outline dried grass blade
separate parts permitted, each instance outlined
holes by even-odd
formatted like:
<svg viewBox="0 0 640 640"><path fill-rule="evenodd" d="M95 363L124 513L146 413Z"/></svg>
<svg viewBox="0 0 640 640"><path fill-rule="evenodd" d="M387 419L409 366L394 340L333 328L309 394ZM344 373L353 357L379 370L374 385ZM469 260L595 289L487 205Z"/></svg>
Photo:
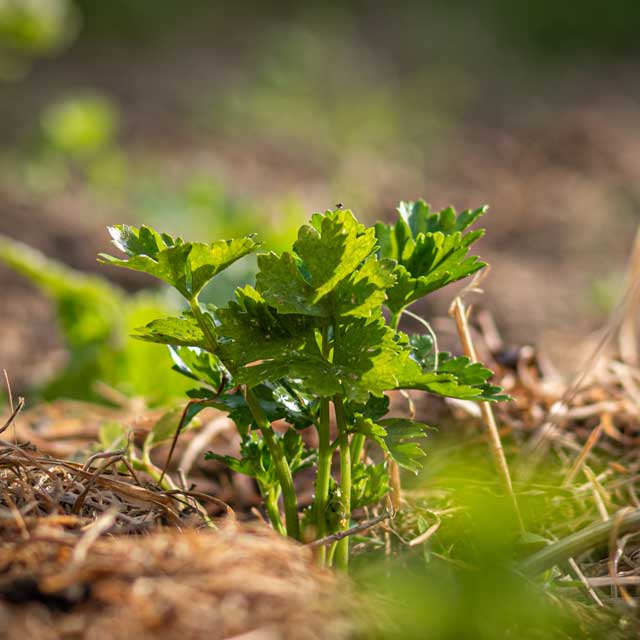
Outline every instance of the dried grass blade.
<svg viewBox="0 0 640 640"><path fill-rule="evenodd" d="M504 489L512 504L519 528L523 532L525 529L513 486L501 439L493 411L488 402L480 402L480 407L489 438L490 447L496 468ZM477 356L470 333L466 311L461 298L457 297L452 304L451 312L455 319L459 336L465 353L473 362L477 362Z"/></svg>

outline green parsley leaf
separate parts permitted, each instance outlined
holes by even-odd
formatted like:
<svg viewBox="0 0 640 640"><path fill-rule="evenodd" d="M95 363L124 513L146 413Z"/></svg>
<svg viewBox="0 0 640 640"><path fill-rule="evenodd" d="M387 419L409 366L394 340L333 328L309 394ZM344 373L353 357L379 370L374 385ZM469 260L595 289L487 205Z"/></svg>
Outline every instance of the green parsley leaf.
<svg viewBox="0 0 640 640"><path fill-rule="evenodd" d="M388 452L398 465L416 474L422 469L422 459L427 455L415 440L425 438L425 430L430 427L414 420L399 418L392 418L379 421L387 433L383 438Z"/></svg>
<svg viewBox="0 0 640 640"><path fill-rule="evenodd" d="M475 273L486 265L475 256L468 256L469 247L483 235L483 230L461 233L484 213L486 208L463 212L457 216L452 208L432 214L427 204L422 201L401 203L398 209L399 217L393 225L380 223L376 224L375 229L379 245L379 257L397 260L396 274L397 284L387 292L388 297L387 306L393 313L397 313L407 306L429 293Z"/></svg>
<svg viewBox="0 0 640 640"><path fill-rule="evenodd" d="M178 346L170 345L169 350L174 363L173 369L178 372L196 381L207 384L210 388L217 391L220 387L224 377L228 377L228 373L218 357L202 348L187 346Z"/></svg>
<svg viewBox="0 0 640 640"><path fill-rule="evenodd" d="M308 273L308 280L315 292L314 301L318 301L352 273L363 261L373 253L377 245L374 229L365 229L355 218L349 210L328 211L324 216L316 215L312 218L312 224L301 226L297 240L293 246L294 251L301 259Z"/></svg>
<svg viewBox="0 0 640 640"><path fill-rule="evenodd" d="M204 349L208 346L205 335L196 320L191 313L186 312L180 317L171 317L154 320L149 323L144 327L138 328L132 337L145 341L177 346L196 347Z"/></svg>
<svg viewBox="0 0 640 640"><path fill-rule="evenodd" d="M159 234L151 228L143 226L139 229L126 225L116 225L109 228L114 244L127 255L128 259L121 259L102 253L98 258L100 262L143 272L154 276L173 286L186 298L192 300L210 280L233 263L256 249L258 245L251 236L229 240L223 240L209 244L194 242L185 242L180 238L173 238L167 234Z"/></svg>
<svg viewBox="0 0 640 640"><path fill-rule="evenodd" d="M502 388L487 383L493 372L478 363L472 363L467 357L463 356L452 358L448 352L439 352L438 357L438 367L435 371L431 368L423 369L413 358L407 361L404 369L399 376L399 384L397 388L422 390L446 397L478 401L499 401L508 400L509 396L502 394ZM430 367L435 360L428 360L424 362Z"/></svg>
<svg viewBox="0 0 640 640"><path fill-rule="evenodd" d="M267 303L280 313L309 315L323 318L344 317L373 317L386 299L386 290L395 283L394 264L391 260L379 261L374 254L376 243L373 229L366 230L355 219L349 211L338 210L324 215L317 214L312 217L311 223L302 227L297 240L293 247L295 253L263 254L258 256L259 271L256 279L256 287Z"/></svg>
<svg viewBox="0 0 640 640"><path fill-rule="evenodd" d="M351 495L351 506L352 510L375 504L382 500L389 490L389 479L386 463L364 465L366 464L359 462L353 465L352 472Z"/></svg>

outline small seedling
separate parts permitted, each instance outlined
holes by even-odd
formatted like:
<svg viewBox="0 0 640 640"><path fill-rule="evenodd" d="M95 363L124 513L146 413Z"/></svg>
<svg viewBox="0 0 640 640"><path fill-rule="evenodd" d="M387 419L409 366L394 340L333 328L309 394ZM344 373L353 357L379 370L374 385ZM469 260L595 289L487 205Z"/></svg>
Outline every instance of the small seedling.
<svg viewBox="0 0 640 640"><path fill-rule="evenodd" d="M389 391L409 388L461 399L491 401L502 400L501 390L488 382L492 372L467 358L436 351L431 333L407 335L399 330L400 318L407 307L432 292L480 270L485 264L467 252L483 231L464 231L484 213L484 208L457 214L450 208L434 213L424 201L400 203L395 223L364 227L349 210L341 208L315 215L301 229L289 253L259 253L255 286L242 286L224 308L200 304L199 293L227 266L259 248L253 236L205 244L181 240L145 227L116 226L109 228L115 244L127 257L99 256L102 262L150 273L176 288L188 302L188 309L180 317L158 318L139 330L135 338L169 345L176 369L200 385L189 394L193 400L185 416L187 421L207 404L226 411L237 427L242 441L240 458L207 454L256 480L274 529L296 539L322 538L350 528L353 510L380 502L389 491L389 465L391 461L417 474L425 454L421 446L427 426L417 421L389 415ZM315 469L315 495L312 505L301 513L293 481L294 474L312 465ZM319 562L347 569L349 554L348 536L319 551ZM304 446L301 432L309 428L317 430L317 449ZM372 462L364 447L379 448L385 455ZM339 457L339 473L333 474L334 453ZM278 508L282 497L284 524ZM287 425L283 433L272 425Z"/></svg>

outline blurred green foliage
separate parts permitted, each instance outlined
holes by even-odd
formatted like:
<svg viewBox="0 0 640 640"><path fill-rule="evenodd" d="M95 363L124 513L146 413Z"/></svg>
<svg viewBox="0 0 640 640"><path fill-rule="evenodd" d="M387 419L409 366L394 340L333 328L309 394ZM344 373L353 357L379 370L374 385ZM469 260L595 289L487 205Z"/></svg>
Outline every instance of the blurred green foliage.
<svg viewBox="0 0 640 640"><path fill-rule="evenodd" d="M0 0L0 80L20 77L28 67L30 58L58 52L73 39L79 29L79 15L75 6L71 0Z"/></svg>
<svg viewBox="0 0 640 640"><path fill-rule="evenodd" d="M474 515L479 518L472 542L476 544L476 563L466 564L456 558L451 560L436 558L426 566L421 557L411 556L396 560L390 564L374 563L363 569L360 577L363 590L371 594L375 601L384 603L384 613L377 618L383 623L367 637L404 640L495 640L499 638L580 638L595 637L579 632L578 621L551 601L538 586L524 580L508 562L514 547L504 541L504 515L496 505L485 502L476 506Z"/></svg>
<svg viewBox="0 0 640 640"><path fill-rule="evenodd" d="M625 286L625 274L617 271L607 273L593 277L586 292L587 303L591 308L602 314L608 314L612 313L617 303L624 298Z"/></svg>
<svg viewBox="0 0 640 640"><path fill-rule="evenodd" d="M171 370L172 361L167 350L159 346L129 339L132 331L174 308L168 299L157 294L145 293L130 295L104 279L76 271L19 242L0 236L0 260L30 280L54 302L57 312L59 327L69 352L66 366L39 391L43 399L52 399L62 397L104 402L104 397L96 389L96 382L104 383L130 397L142 396L152 405L161 405L182 397L188 387L181 376Z"/></svg>
<svg viewBox="0 0 640 640"><path fill-rule="evenodd" d="M590 506L582 505L559 487L564 469L552 467L539 475L546 479L546 490L541 484L517 485L528 533L518 536L511 505L499 495L494 472L488 463L485 444L452 448L432 446L423 477L411 490L412 495L423 495L431 519L440 512L442 520L439 530L423 544L411 547L401 544L399 555L381 560L378 554L371 553L356 557L357 566L356 577L359 588L368 598L375 615L368 615L364 610L365 622L370 628L366 638L392 640L492 640L512 638L549 640L554 639L620 638L627 637L615 614L592 606L580 583L560 580L547 582L528 580L518 569L519 562L545 541L551 530L561 531L581 511L588 522L595 517ZM410 535L402 519L416 520L416 512L406 508L392 528L401 536L414 536L427 528L418 521L418 532ZM455 436L452 432L448 441L455 442ZM563 571L555 577L567 576ZM441 501L446 494L450 501Z"/></svg>
<svg viewBox="0 0 640 640"><path fill-rule="evenodd" d="M295 198L284 198L270 205L230 193L219 180L204 172L183 172L169 178L147 157L141 158L119 143L121 112L116 102L100 94L71 93L43 109L40 118L40 135L37 143L19 155L6 158L5 181L20 184L36 197L54 198L80 186L91 197L112 209L127 210L127 219L161 226L173 233L208 238L225 238L245 235L258 229L261 242L266 249L280 251L290 242L304 216L302 204ZM246 264L236 265L222 275L216 288L208 291L207 300L214 302L226 300L236 286L248 282L255 265L251 258Z"/></svg>
<svg viewBox="0 0 640 640"><path fill-rule="evenodd" d="M76 96L52 104L46 108L41 117L42 128L46 139L55 149L74 158L83 159L94 156L113 145L118 126L118 113L113 104L105 98L97 96Z"/></svg>

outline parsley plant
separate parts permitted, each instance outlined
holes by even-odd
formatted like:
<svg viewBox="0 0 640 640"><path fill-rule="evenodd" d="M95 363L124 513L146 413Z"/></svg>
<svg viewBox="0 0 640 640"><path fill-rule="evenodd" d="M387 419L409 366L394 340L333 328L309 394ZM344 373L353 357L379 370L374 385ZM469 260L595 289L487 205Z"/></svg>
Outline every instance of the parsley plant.
<svg viewBox="0 0 640 640"><path fill-rule="evenodd" d="M207 454L239 472L255 477L273 528L295 539L321 538L349 528L353 510L379 502L389 491L389 460L416 474L425 454L420 445L427 426L414 420L389 416L389 391L415 388L438 395L473 400L494 401L502 399L501 390L488 382L492 372L467 358L435 352L431 335L407 335L397 328L404 309L426 295L485 267L477 257L468 255L469 248L484 232L466 230L486 209L456 213L450 208L434 213L424 201L400 203L395 223L364 227L349 210L339 209L315 215L299 231L290 253L259 253L255 285L237 288L234 299L221 308L199 303L199 294L207 284L232 263L259 248L252 236L206 244L181 240L145 227L116 226L109 228L115 245L126 255L123 259L101 254L101 262L146 272L177 288L189 305L181 316L154 320L134 334L138 339L168 344L176 367L200 386L188 394L195 400L187 414L189 419L206 405L225 410L242 435L241 458ZM316 471L313 504L301 514L293 482L295 473L313 465ZM345 537L320 552L320 562L348 568L349 538ZM373 463L363 453L367 440L386 453L383 462ZM317 430L318 448L307 449L299 432L309 428ZM276 422L288 425L283 435L272 426ZM339 458L339 474L332 471L335 452ZM277 506L282 496L284 524Z"/></svg>

